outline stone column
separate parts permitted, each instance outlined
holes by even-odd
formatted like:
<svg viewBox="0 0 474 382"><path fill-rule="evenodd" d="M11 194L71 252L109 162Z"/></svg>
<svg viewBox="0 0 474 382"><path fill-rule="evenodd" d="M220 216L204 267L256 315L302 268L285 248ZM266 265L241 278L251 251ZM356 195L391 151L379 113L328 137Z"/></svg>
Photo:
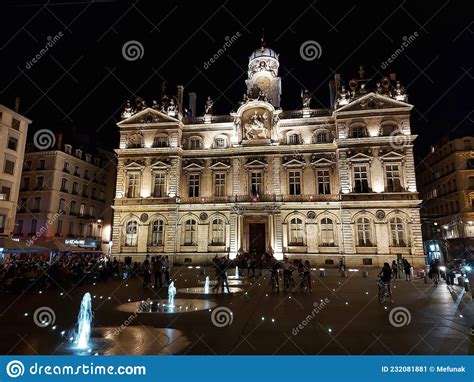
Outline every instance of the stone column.
<svg viewBox="0 0 474 382"><path fill-rule="evenodd" d="M338 169L339 179L340 188L342 193L350 193L352 189L350 173L350 165L348 161L347 160L347 153L344 151L340 151L339 154L339 165Z"/></svg>
<svg viewBox="0 0 474 382"><path fill-rule="evenodd" d="M181 177L181 158L177 157L175 157L171 159L171 166L169 174L169 188L168 186L170 196L173 197L179 196L180 192L180 186L179 188Z"/></svg>
<svg viewBox="0 0 474 382"><path fill-rule="evenodd" d="M280 180L281 173L280 175L281 167L281 158L277 156L273 157L273 193L276 195L281 195L281 178Z"/></svg>
<svg viewBox="0 0 474 382"><path fill-rule="evenodd" d="M283 245L283 230L281 212L276 210L273 216L273 223L275 234L275 247L273 248L275 256L278 259L282 259L283 257L282 249Z"/></svg>
<svg viewBox="0 0 474 382"><path fill-rule="evenodd" d="M236 158L232 159L232 195L234 196L241 195L241 189L240 185L241 181L240 180L241 166L241 162L239 158Z"/></svg>
<svg viewBox="0 0 474 382"><path fill-rule="evenodd" d="M411 145L405 148L405 167L403 172L405 176L405 181L407 188L409 192L417 192L416 182L415 167L413 153L413 146Z"/></svg>

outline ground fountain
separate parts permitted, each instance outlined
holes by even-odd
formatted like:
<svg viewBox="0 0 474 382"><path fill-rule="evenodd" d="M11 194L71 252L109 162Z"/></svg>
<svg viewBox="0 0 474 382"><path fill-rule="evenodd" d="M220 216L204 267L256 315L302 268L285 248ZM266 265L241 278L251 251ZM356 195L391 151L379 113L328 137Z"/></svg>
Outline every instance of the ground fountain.
<svg viewBox="0 0 474 382"><path fill-rule="evenodd" d="M174 286L174 282L171 282L168 287L168 307L172 308L175 306L174 303L174 298L176 294L176 287Z"/></svg>
<svg viewBox="0 0 474 382"><path fill-rule="evenodd" d="M210 281L210 280L209 276L206 276L204 287L204 291L206 294L209 293Z"/></svg>
<svg viewBox="0 0 474 382"><path fill-rule="evenodd" d="M90 293L85 293L81 303L77 321L77 330L74 342L78 350L85 350L89 348L89 343L91 332L92 313L91 304L91 297Z"/></svg>

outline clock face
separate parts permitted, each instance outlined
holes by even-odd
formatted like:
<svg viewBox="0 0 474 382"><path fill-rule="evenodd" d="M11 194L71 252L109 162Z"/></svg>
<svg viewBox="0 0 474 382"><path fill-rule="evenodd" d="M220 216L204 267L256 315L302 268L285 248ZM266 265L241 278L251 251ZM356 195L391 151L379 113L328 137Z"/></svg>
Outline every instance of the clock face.
<svg viewBox="0 0 474 382"><path fill-rule="evenodd" d="M256 82L258 87L262 90L264 90L264 91L268 89L270 85L270 79L264 76L257 78Z"/></svg>

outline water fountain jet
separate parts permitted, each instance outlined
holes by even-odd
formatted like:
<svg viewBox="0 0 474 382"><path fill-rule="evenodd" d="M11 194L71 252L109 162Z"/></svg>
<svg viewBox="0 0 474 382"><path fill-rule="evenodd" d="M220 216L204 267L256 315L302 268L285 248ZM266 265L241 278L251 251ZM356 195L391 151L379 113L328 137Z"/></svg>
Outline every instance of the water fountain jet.
<svg viewBox="0 0 474 382"><path fill-rule="evenodd" d="M77 323L77 331L75 337L75 341L76 348L81 350L85 350L89 348L89 341L91 333L92 310L91 309L91 297L90 293L85 293L82 300L78 316Z"/></svg>

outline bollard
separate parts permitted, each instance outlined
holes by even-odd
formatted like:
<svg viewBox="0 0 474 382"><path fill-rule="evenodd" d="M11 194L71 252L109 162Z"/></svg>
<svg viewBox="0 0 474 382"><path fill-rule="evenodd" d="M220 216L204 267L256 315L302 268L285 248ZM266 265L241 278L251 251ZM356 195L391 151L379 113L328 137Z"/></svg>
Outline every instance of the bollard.
<svg viewBox="0 0 474 382"><path fill-rule="evenodd" d="M321 269L319 275L320 273L320 277L325 277L326 275L326 274L325 270Z"/></svg>
<svg viewBox="0 0 474 382"><path fill-rule="evenodd" d="M428 282L428 278L425 274L424 276L424 283L427 284Z"/></svg>
<svg viewBox="0 0 474 382"><path fill-rule="evenodd" d="M464 287L466 292L469 292L471 290L469 280L466 278L464 281Z"/></svg>
<svg viewBox="0 0 474 382"><path fill-rule="evenodd" d="M460 276L459 276L457 280L458 280L458 284L461 288L462 286L463 288L465 281L464 277Z"/></svg>
<svg viewBox="0 0 474 382"><path fill-rule="evenodd" d="M348 276L348 272L347 271L343 271L342 270L341 275L343 278L347 278Z"/></svg>
<svg viewBox="0 0 474 382"><path fill-rule="evenodd" d="M368 278L369 274L368 271L363 271L363 278Z"/></svg>

